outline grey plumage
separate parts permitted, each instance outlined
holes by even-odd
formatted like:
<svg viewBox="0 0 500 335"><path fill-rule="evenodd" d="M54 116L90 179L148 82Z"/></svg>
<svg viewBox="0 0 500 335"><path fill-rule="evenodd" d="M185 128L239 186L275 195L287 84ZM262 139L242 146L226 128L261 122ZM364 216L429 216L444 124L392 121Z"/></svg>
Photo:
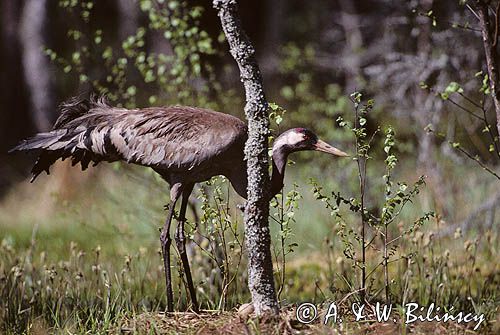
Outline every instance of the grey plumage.
<svg viewBox="0 0 500 335"><path fill-rule="evenodd" d="M49 173L49 168L55 161L71 157L73 166L79 163L84 171L91 162L95 165L102 161L115 161L120 160L153 168L171 185L171 204L168 216L160 237L163 255L167 292L167 310L173 310L173 298L170 267L170 226L177 200L182 196L176 239L194 310L198 308L194 286L191 275L185 247L184 225L187 202L195 183L207 180L216 175L226 175L239 195L246 198L247 175L244 148L247 137L247 128L244 122L233 116L201 108L181 106L144 108L131 110L109 106L104 99L95 97L88 100L75 98L61 105L61 114L56 122L52 131L38 134L19 143L12 151L22 151L41 150L40 154L32 170L33 182L42 171ZM275 141L273 148L273 168L271 180L271 189L267 196L271 197L278 193L283 186L284 174L288 155L294 151L309 150L323 151L338 156L347 156L343 152L318 139L315 134L304 128L294 128L283 133Z"/></svg>
<svg viewBox="0 0 500 335"><path fill-rule="evenodd" d="M32 170L33 180L43 171L49 172L49 167L58 159L72 158L73 165L80 163L84 171L92 161L95 165L102 161L113 161L120 160L154 168L158 172L169 182L177 182L179 172L190 171L190 177L194 178L193 182L198 182L201 177L209 178L205 170L211 166L220 166L219 160L229 153L237 155L237 148L243 145L246 139L246 125L240 120L232 116L200 108L180 106L146 108L129 110L110 106L102 99L82 100L73 99L61 105L61 114L56 122L52 131L38 134L33 137L23 141L10 151L19 151L42 150L40 156Z"/></svg>

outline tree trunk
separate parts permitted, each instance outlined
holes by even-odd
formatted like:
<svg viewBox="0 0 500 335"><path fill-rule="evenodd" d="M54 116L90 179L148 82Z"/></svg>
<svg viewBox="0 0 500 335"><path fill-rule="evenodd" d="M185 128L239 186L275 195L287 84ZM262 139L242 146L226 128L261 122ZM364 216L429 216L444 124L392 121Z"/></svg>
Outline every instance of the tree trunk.
<svg viewBox="0 0 500 335"><path fill-rule="evenodd" d="M46 0L26 0L22 13L20 37L23 49L22 58L26 83L29 88L31 108L34 123L39 131L46 131L50 129L55 115L55 109L53 105L53 85L50 72L51 66L50 62L43 52L43 48L46 43L45 37L46 7Z"/></svg>
<svg viewBox="0 0 500 335"><path fill-rule="evenodd" d="M274 0L265 2L265 33L263 37L262 50L261 51L262 57L260 57L259 63L265 74L276 76L279 68L279 59L278 54L283 41L283 27L285 26L286 8L288 4L286 0Z"/></svg>
<svg viewBox="0 0 500 335"><path fill-rule="evenodd" d="M6 193L11 185L19 179L14 177L18 175L20 170L28 165L28 161L27 157L12 156L7 154L7 151L19 141L19 139L30 135L33 131L33 127L28 112L23 79L19 75L22 71L20 47L17 36L19 24L20 9L21 1L17 0L0 0L0 47L2 51L0 55L0 105L3 109L0 113L0 198Z"/></svg>
<svg viewBox="0 0 500 335"><path fill-rule="evenodd" d="M355 91L359 91L362 84L361 57L363 42L360 18L357 12L356 6L354 2L350 0L340 0L339 3L341 9L340 16L340 23L343 27L347 48L344 49L342 53L342 59L344 66L346 78L345 79L345 91L349 94Z"/></svg>
<svg viewBox="0 0 500 335"><path fill-rule="evenodd" d="M236 0L213 0L213 5L217 12L230 47L231 54L239 66L241 80L245 88L246 96L245 114L248 121L248 138L245 148L248 177L247 200L245 211L245 235L249 261L248 268L248 282L256 314L261 315L265 313L277 314L279 311L274 284L272 258L270 247L271 240L268 221L269 207L268 197L270 186L268 167L268 143L269 125L266 100L263 89L261 74L255 59L255 50L242 28L237 9Z"/></svg>
<svg viewBox="0 0 500 335"><path fill-rule="evenodd" d="M476 5L482 36L486 59L487 70L489 78L489 83L492 97L496 113L497 125L498 132L500 135L500 94L498 66L495 44L496 44L491 35L488 7L486 2L482 0L478 0ZM494 23L498 25L498 17Z"/></svg>
<svg viewBox="0 0 500 335"><path fill-rule="evenodd" d="M441 101L437 100L434 96L416 85L420 81L428 83L431 78L432 72L426 70L434 60L432 52L433 47L431 19L422 15L417 18L417 25L419 32L417 39L417 57L421 73L419 77L415 79L415 83L416 93L414 99L414 107L413 116L418 126L417 130L418 148L417 165L418 173L427 176L427 184L432 196L432 204L428 204L428 206L435 208L437 213L445 217L450 214L445 203L443 201L446 197L446 190L442 175L440 163L435 158L437 150L436 144L432 136L429 135L425 129L429 125L435 130L441 118L440 107ZM431 11L434 5L434 0L421 0L420 4L425 12Z"/></svg>
<svg viewBox="0 0 500 335"><path fill-rule="evenodd" d="M118 9L119 19L119 36L120 42L123 41L130 36L135 34L139 25L140 8L138 3L134 0L117 0L116 3Z"/></svg>

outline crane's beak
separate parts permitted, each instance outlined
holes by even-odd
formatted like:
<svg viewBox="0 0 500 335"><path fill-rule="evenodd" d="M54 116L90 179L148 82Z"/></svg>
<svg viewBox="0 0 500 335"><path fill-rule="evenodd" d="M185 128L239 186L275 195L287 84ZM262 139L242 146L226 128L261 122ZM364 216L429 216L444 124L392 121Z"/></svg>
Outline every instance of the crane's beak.
<svg viewBox="0 0 500 335"><path fill-rule="evenodd" d="M342 157L347 157L350 156L346 153L336 148L321 140L318 140L315 146L314 150L323 152Z"/></svg>

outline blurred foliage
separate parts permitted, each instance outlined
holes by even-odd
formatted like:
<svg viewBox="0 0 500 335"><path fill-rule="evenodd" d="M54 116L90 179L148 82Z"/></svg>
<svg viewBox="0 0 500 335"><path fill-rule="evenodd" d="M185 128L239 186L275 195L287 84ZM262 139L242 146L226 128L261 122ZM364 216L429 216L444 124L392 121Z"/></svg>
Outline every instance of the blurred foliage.
<svg viewBox="0 0 500 335"><path fill-rule="evenodd" d="M137 27L135 34L128 37L117 46L113 44L112 40L102 28L88 29L98 23L92 24L92 11L95 7L93 1L61 1L60 6L72 16L81 17L87 29L70 29L67 35L73 43L73 51L70 56L61 55L53 49L46 49L47 55L62 68L63 72L77 77L82 87L88 86L90 90L105 95L113 102L119 102L130 108L134 108L139 100L144 105L173 104L196 105L217 109L222 104L234 104L239 102L232 90L226 90L221 94L222 89L216 78L213 66L207 59L216 53L212 39L199 23L205 8L199 6L191 6L181 1L162 1L140 0L138 4L141 10L147 18L147 22L142 26ZM151 46L152 41L164 47L169 52L155 51Z"/></svg>
<svg viewBox="0 0 500 335"><path fill-rule="evenodd" d="M360 221L367 223L366 282L371 302L384 301L383 288L390 286L390 299L398 304L411 301L482 313L491 321L498 314L500 281L498 263L498 219L494 209L479 210L498 192L489 175L463 158L460 148L495 172L499 154L488 87L473 15L456 1L433 1L431 10L422 1L394 2L385 0L355 1L354 9L343 8L339 2L304 2L296 0L287 2L289 15L282 17L283 34L269 51L278 61L265 75L274 137L290 126L308 126L325 140L350 153L357 160L337 159L311 152L296 154L289 161L285 189L270 203L276 282L283 306L304 301L322 302L333 300L348 303L358 300L360 260ZM165 300L157 231L163 219L165 185L154 171L114 164L75 188L79 193L66 200L58 189L44 200L48 188L15 189L4 201L0 213L0 320L5 333L33 332L36 324L48 331L105 333L119 330L123 321L143 313L164 311ZM197 105L242 116L243 97L239 95L238 71L227 56L224 36L207 24L208 5L182 1L138 0L139 20L133 34L122 39L112 26L117 21L103 10L106 2L61 0L56 11L70 27L56 32L63 36L44 50L58 68L57 77L66 94L75 88L106 94L113 103L130 108L169 104ZM215 178L195 189L194 212L189 219L189 251L196 286L204 309L230 310L249 299L246 285L246 265L241 213L235 209L237 201L225 178ZM441 178L420 178L428 172L416 158L424 149L425 125L434 132L429 159L441 172ZM190 306L183 284L176 275L175 290L178 310ZM247 11L241 12L251 34L259 27ZM361 20L350 25L340 19L343 12ZM361 33L361 47L350 44L357 29ZM348 87L353 87L360 92L350 97ZM366 190L360 195L360 173ZM355 116L352 102L361 108ZM384 266L387 270L388 283L384 281Z"/></svg>
<svg viewBox="0 0 500 335"><path fill-rule="evenodd" d="M163 202L157 195L163 187L144 179L138 172L107 170L105 176L107 182L98 187L86 186L84 194L78 196L70 203L61 203L55 211L35 219L29 215L22 221L17 218L16 225L0 225L0 262L1 302L0 315L3 332L15 334L24 332L32 333L37 326L49 332L96 333L119 332L125 320L135 319L145 312L161 312L165 309L164 276L156 226L164 214L160 209ZM414 301L424 305L431 302L460 310L484 313L487 320L494 319L499 300L497 287L500 283L498 264L498 232L490 229L480 234L464 235L458 229L451 239L443 240L436 236L446 223L436 220L429 223L426 229L416 229L398 240L398 252L404 257L390 264L391 290L395 303ZM357 300L357 295L349 294L356 290L358 271L344 254L341 230L353 229L358 221L345 210L341 212L347 226L342 227L327 219L329 211L313 208L297 198L301 189L291 189L284 202L285 207L274 212L278 220L283 216L290 231L283 230L271 220L272 228L278 235L274 238L277 286L283 285L282 306L305 301L317 303L342 300L347 305ZM194 216L190 216L188 226L192 229L189 237L194 243L189 247L197 291L205 308L228 310L249 299L246 283L246 270L240 214L228 201L227 184L214 179L207 188L198 190L200 205L204 210L197 225ZM374 269L380 263L381 241L376 238L367 250L367 268ZM189 303L184 286L175 275L174 290L178 309L185 309ZM383 277L374 272L368 282L374 301L384 300L374 293L383 285ZM392 237L403 233L411 222L403 217L389 230ZM286 257L286 276L282 277L281 253L289 253L288 245L296 251ZM326 228L326 233L316 238L313 232ZM286 237L285 250L281 250L280 235ZM307 214L308 221L288 213ZM316 213L323 213L322 220L313 220ZM304 251L304 245L313 244L312 250ZM296 200L304 204L297 211ZM24 209L23 199L17 199ZM307 229L307 233L300 232L301 227ZM88 208L86 204L99 203ZM318 205L325 206L323 199ZM3 215L2 222L8 222Z"/></svg>

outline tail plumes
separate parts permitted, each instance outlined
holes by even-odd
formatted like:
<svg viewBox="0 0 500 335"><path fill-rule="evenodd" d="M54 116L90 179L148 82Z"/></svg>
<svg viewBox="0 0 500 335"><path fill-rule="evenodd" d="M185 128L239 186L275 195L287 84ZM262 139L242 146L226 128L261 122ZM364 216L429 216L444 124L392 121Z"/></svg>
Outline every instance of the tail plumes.
<svg viewBox="0 0 500 335"><path fill-rule="evenodd" d="M33 137L23 140L15 147L8 151L11 153L17 151L28 151L40 149L46 149L56 142L64 135L65 131L63 130L55 130L50 132L37 134Z"/></svg>
<svg viewBox="0 0 500 335"><path fill-rule="evenodd" d="M63 160L71 156L73 165L81 161L82 170L86 169L92 160L95 166L101 159L81 145L93 127L88 127L76 124L72 124L73 121L84 116L93 108L109 108L104 99L102 98L91 97L91 99L84 100L80 98L74 98L60 105L61 114L55 123L53 130L49 132L36 134L35 136L22 141L15 147L8 152L10 153L16 151L27 151L42 150L31 172L33 176L30 182L33 182L40 173L46 171L49 175L49 169L51 165L61 158Z"/></svg>

